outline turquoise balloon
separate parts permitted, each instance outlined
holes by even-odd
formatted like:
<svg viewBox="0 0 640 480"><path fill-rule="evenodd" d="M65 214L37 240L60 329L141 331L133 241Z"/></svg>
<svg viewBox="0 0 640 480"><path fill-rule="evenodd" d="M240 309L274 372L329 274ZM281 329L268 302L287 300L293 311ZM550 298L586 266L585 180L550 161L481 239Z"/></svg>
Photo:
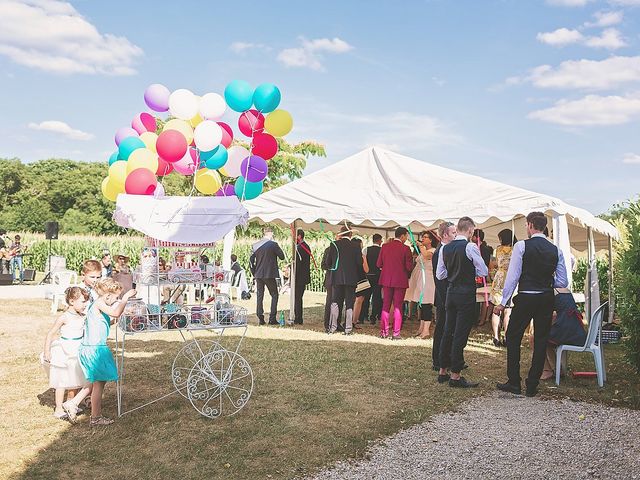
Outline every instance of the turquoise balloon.
<svg viewBox="0 0 640 480"><path fill-rule="evenodd" d="M226 148L222 144L210 152L204 152L208 154L212 154L206 159L206 167L212 170L218 169L222 167L226 164L228 157L228 153ZM201 159L203 158L201 153Z"/></svg>
<svg viewBox="0 0 640 480"><path fill-rule="evenodd" d="M146 147L143 141L138 137L132 137L134 136L123 139L120 143L119 148L119 155L120 159L124 160L128 160L131 153L137 149Z"/></svg>
<svg viewBox="0 0 640 480"><path fill-rule="evenodd" d="M253 96L254 90L248 82L240 80L234 80L227 85L224 91L224 97L227 104L232 110L239 112L243 112L246 110L250 109L253 103Z"/></svg>
<svg viewBox="0 0 640 480"><path fill-rule="evenodd" d="M257 87L253 95L253 102L257 110L263 113L267 113L271 112L277 108L281 100L281 93L277 86L271 83L264 83Z"/></svg>
<svg viewBox="0 0 640 480"><path fill-rule="evenodd" d="M263 181L257 182L250 182L246 181L244 177L240 176L236 181L234 187L236 196L242 200L250 200L255 198L259 196L263 189Z"/></svg>
<svg viewBox="0 0 640 480"><path fill-rule="evenodd" d="M117 152L112 153L110 157L108 163L110 167L114 162L119 160L119 151L115 151Z"/></svg>

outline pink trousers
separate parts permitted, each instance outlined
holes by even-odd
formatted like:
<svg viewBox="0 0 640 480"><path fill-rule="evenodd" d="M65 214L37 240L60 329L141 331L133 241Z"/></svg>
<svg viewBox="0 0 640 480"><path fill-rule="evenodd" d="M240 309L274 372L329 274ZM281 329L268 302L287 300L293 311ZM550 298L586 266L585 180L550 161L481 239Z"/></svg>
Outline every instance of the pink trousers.
<svg viewBox="0 0 640 480"><path fill-rule="evenodd" d="M389 320L391 307L391 303L393 303L393 336L399 336L402 325L403 306L406 288L390 287L383 286L383 305L380 322L381 334L383 336L388 336L389 332Z"/></svg>

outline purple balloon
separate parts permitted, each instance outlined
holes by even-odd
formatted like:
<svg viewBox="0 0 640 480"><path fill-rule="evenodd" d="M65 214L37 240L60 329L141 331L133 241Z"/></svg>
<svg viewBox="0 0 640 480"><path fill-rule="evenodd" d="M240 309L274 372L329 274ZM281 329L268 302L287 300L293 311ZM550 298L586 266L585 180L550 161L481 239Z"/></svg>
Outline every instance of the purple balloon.
<svg viewBox="0 0 640 480"><path fill-rule="evenodd" d="M147 106L152 110L159 112L164 112L169 110L169 102L170 92L167 87L161 84L152 84L145 90L144 99Z"/></svg>
<svg viewBox="0 0 640 480"><path fill-rule="evenodd" d="M228 196L230 197L235 196L235 189L233 184L226 184L216 192L216 196Z"/></svg>
<svg viewBox="0 0 640 480"><path fill-rule="evenodd" d="M139 137L139 135L137 131L130 127L123 127L119 129L118 129L115 135L115 142L119 147L120 142L124 139L128 137Z"/></svg>
<svg viewBox="0 0 640 480"><path fill-rule="evenodd" d="M260 182L266 178L268 171L268 166L266 161L261 156L253 155L244 159L241 164L241 174L248 182Z"/></svg>

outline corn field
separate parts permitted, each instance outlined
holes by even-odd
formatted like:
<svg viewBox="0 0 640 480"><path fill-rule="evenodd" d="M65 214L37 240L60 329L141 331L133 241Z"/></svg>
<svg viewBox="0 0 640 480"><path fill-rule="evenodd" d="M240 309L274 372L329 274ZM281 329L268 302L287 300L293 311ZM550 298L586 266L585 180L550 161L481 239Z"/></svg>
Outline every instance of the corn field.
<svg viewBox="0 0 640 480"><path fill-rule="evenodd" d="M90 259L101 259L104 250L109 251L113 257L120 254L130 257L130 265L134 268L138 265L141 251L144 245L143 237L136 236L125 236L61 235L59 239L51 241L51 254L65 257L67 269L79 272L84 261ZM42 234L22 233L22 244L29 246L24 261L25 268L31 268L40 271L46 271L49 251L49 242ZM309 240L308 244L316 261L317 269L312 260L311 271L311 283L307 289L319 292L324 291L323 281L325 273L319 268L323 253L328 244L327 240ZM248 238L237 238L233 250L241 266L246 270L250 283L251 277L249 270L249 258L251 254L251 245L257 240ZM214 248L207 249L202 253L209 257L210 261L222 260L223 243L219 242ZM286 258L281 267L291 262L291 238L278 239ZM160 254L166 259L170 258L168 252L161 249Z"/></svg>

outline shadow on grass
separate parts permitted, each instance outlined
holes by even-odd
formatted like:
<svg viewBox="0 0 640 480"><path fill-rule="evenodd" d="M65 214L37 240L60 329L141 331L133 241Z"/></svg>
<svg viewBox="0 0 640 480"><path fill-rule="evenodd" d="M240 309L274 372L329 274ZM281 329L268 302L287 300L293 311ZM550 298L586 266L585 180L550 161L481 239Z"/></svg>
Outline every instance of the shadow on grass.
<svg viewBox="0 0 640 480"><path fill-rule="evenodd" d="M271 340L246 338L240 352L252 366L255 379L253 394L247 406L235 416L212 420L198 414L186 398L176 395L120 418L110 427L90 429L86 415L78 425L70 426L42 450L15 478L30 479L80 476L83 472L93 478L289 478L310 472L339 459L362 456L369 442L426 419L435 413L454 409L469 397L486 391L463 392L438 385L431 370L430 349L415 347L400 349L371 344ZM174 357L183 345L182 341L127 339L127 352L133 356L128 360L126 402L139 405L171 390L170 368ZM494 380L501 366L492 357L473 352L468 355L480 372ZM115 384L109 384L105 394L105 415L116 416Z"/></svg>

